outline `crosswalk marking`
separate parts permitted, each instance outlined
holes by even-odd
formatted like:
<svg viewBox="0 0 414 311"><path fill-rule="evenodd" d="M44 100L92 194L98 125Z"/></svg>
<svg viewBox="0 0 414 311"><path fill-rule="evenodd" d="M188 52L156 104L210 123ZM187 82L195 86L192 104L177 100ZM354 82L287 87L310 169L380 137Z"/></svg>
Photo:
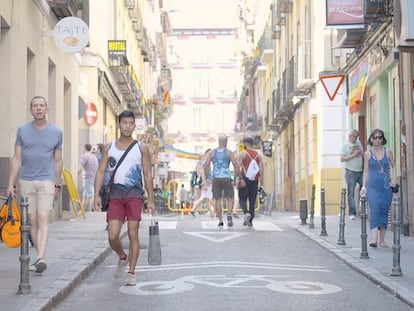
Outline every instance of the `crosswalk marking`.
<svg viewBox="0 0 414 311"><path fill-rule="evenodd" d="M247 230L252 231L250 230L259 231L284 231L279 226L267 221L258 220L254 220L253 224L253 228L248 227L246 226L242 226L242 224L237 222L230 228L227 225L225 221L224 228L220 229L216 226L218 224L216 220L209 220L207 221L200 221L200 225L202 229L210 230ZM175 220L158 220L159 230L176 230L179 222Z"/></svg>
<svg viewBox="0 0 414 311"><path fill-rule="evenodd" d="M256 231L283 231L283 229L276 225L272 223L265 221L258 220L254 220L253 222L253 226Z"/></svg>
<svg viewBox="0 0 414 311"><path fill-rule="evenodd" d="M176 229L177 227L178 221L165 221L161 220L163 221L158 221L159 229L163 230L167 230Z"/></svg>

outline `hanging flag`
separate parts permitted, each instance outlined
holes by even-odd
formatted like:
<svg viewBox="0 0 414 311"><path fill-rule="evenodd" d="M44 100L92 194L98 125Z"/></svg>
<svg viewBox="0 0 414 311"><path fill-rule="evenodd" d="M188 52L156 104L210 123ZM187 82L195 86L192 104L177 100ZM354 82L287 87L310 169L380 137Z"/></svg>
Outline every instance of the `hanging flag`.
<svg viewBox="0 0 414 311"><path fill-rule="evenodd" d="M174 148L173 146L169 145L164 145L164 152L175 153L176 157L188 159L193 160L199 160L200 156L199 154L189 152Z"/></svg>
<svg viewBox="0 0 414 311"><path fill-rule="evenodd" d="M259 48L256 48L254 54L253 52L252 60L252 64L255 66L260 64L260 52Z"/></svg>
<svg viewBox="0 0 414 311"><path fill-rule="evenodd" d="M168 90L164 92L163 101L163 102L165 105L169 105L170 99L169 91Z"/></svg>

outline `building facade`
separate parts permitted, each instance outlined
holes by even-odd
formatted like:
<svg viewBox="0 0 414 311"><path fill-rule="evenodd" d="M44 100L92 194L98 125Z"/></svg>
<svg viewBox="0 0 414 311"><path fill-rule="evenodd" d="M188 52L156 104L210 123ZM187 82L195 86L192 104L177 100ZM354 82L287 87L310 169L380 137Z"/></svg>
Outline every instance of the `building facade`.
<svg viewBox="0 0 414 311"><path fill-rule="evenodd" d="M298 211L300 199L311 200L313 184L316 189L315 209L320 213L320 190L324 190L326 209L328 214L338 214L341 201L341 189L345 187L343 169L339 160L340 145L347 139L347 131L353 128L359 130L361 143L367 148L367 138L374 128L384 129L388 142L387 147L394 152L401 186L401 209L404 233L408 235L413 231L413 197L409 189L413 188L413 117L412 113L413 89L413 69L412 58L414 30L408 21L414 10L414 4L405 0L372 1L355 1L344 3L340 1L279 0L272 2L268 15L268 22L259 40L253 40L259 57L250 59L249 69L251 74L245 76L245 88L250 90L242 94L239 104L239 111L262 105L262 110L256 109L258 116L262 118L262 141L272 141L272 160L267 159L269 167L273 169L273 175L269 181L276 196L276 207L281 210L291 210ZM340 15L350 10L359 13L352 17Z"/></svg>
<svg viewBox="0 0 414 311"><path fill-rule="evenodd" d="M36 0L22 1L5 0L0 2L0 18L1 22L0 39L0 87L1 94L0 103L3 112L0 135L5 143L0 150L0 189L6 190L10 158L13 154L16 131L19 125L32 120L28 107L30 99L37 94L48 98L49 108L48 119L64 131L63 154L64 166L73 173L77 171L79 159L85 143L96 144L110 142L118 136L117 115L125 109L133 110L137 118L137 128L136 137L149 143L153 154L154 174L156 174L155 165L158 149L159 134L163 129L163 120L169 115L165 107L164 96L169 90L169 77L163 74L165 59L166 35L169 31L168 14L163 11L163 1L131 0L107 1L91 0L75 1ZM55 43L56 25L67 17L78 18L88 26L89 39L85 47L78 51L64 51ZM63 198L56 206L55 218L60 218L65 210L70 212L66 191L62 191ZM77 32L75 26L69 25L62 31ZM78 176L73 175L75 185L79 185Z"/></svg>

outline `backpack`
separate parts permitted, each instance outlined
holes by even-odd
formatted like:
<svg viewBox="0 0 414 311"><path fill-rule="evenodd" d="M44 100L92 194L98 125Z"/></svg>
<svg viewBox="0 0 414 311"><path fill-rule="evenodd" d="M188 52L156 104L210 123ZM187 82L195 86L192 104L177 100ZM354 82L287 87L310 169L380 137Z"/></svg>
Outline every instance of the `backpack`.
<svg viewBox="0 0 414 311"><path fill-rule="evenodd" d="M243 160L243 170L245 171L245 175L247 179L252 180L250 181L258 180L258 179L260 175L260 169L258 161L260 161L258 158L258 154L259 153L255 152L254 157L246 150L246 155L249 159L246 156ZM251 160L247 163L245 162L250 159ZM247 169L246 170L246 165L248 165Z"/></svg>
<svg viewBox="0 0 414 311"><path fill-rule="evenodd" d="M20 231L21 223L21 217L20 212L15 199L14 199L10 193L7 200L3 205L0 210L0 238L4 243L6 245L11 248L15 248L21 246L21 229Z"/></svg>

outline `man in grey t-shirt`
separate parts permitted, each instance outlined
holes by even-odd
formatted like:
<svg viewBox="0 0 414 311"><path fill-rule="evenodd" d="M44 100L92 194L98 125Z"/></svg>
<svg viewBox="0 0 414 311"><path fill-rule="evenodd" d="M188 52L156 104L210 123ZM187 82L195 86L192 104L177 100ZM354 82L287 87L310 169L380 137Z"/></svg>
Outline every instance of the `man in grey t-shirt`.
<svg viewBox="0 0 414 311"><path fill-rule="evenodd" d="M340 154L340 161L344 163L345 169L345 177L347 184L348 197L349 215L350 219L354 220L356 215L355 196L355 190L357 182L361 188L362 184L363 166L363 147L361 143L358 139L360 133L356 130L350 130L347 141L343 143Z"/></svg>
<svg viewBox="0 0 414 311"><path fill-rule="evenodd" d="M45 259L45 255L48 238L48 218L53 206L54 198L61 189L61 177L63 165L62 156L62 131L54 125L48 122L46 117L48 109L46 98L39 96L35 96L30 102L30 111L34 120L23 125L18 128L14 154L11 160L7 193L16 194L16 184L18 181L18 192L21 197L27 197L29 205L28 212L30 224L30 232L37 255L37 260L30 266L30 270L41 274L47 267Z"/></svg>

